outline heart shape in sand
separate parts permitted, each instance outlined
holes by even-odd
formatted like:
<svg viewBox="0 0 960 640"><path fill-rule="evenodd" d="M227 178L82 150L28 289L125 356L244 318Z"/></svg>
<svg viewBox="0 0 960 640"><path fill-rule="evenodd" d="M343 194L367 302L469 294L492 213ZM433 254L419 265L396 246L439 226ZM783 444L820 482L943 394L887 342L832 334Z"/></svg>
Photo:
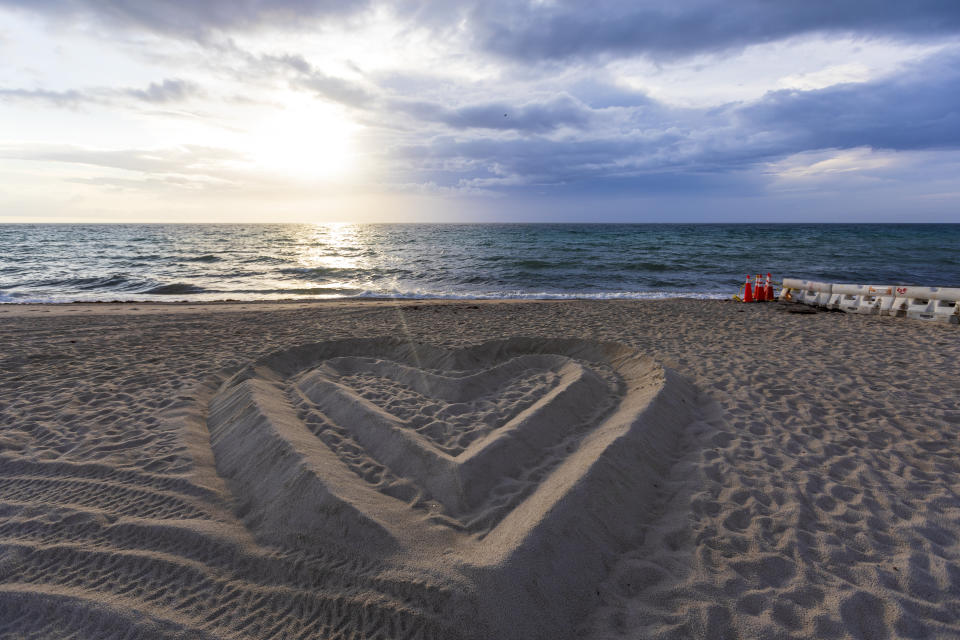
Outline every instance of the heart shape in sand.
<svg viewBox="0 0 960 640"><path fill-rule="evenodd" d="M480 634L503 638L563 637L586 608L585 594L602 579L612 551L634 541L655 493L652 487L669 466L669 454L695 413L695 390L680 377L626 346L577 340L512 339L454 350L389 338L319 343L276 353L245 368L222 385L209 404L208 425L217 467L241 502L248 523L258 534L284 543L292 539L319 544L332 540L355 545L358 554L407 572L439 573L472 586Z"/></svg>
<svg viewBox="0 0 960 640"><path fill-rule="evenodd" d="M453 517L481 509L492 490L506 478L517 480L557 443L594 422L613 406L620 393L614 382L605 381L592 368L560 355L526 354L486 368L455 372L462 375L445 375L392 360L351 357L332 358L296 377L293 387L308 413L318 413L336 425L349 425L353 438L374 460L426 492L420 499L435 500ZM509 402L497 401L517 390Z"/></svg>

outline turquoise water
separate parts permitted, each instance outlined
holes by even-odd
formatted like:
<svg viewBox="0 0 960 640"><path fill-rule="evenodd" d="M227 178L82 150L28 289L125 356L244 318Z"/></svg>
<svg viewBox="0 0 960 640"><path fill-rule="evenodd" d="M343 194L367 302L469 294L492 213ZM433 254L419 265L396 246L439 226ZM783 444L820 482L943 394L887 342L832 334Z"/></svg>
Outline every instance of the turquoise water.
<svg viewBox="0 0 960 640"><path fill-rule="evenodd" d="M960 287L960 225L726 225L508 224L203 225L0 225L0 302L66 302L78 300L195 300L364 297L461 298L652 298L673 297L728 298L749 274L773 272L775 280L785 276L836 282Z"/></svg>

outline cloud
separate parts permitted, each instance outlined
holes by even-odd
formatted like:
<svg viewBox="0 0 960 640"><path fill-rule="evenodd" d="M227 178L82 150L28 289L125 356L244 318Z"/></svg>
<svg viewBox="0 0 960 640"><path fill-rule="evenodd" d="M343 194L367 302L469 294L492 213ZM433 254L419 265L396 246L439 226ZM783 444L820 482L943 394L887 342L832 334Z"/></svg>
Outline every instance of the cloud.
<svg viewBox="0 0 960 640"><path fill-rule="evenodd" d="M844 149L910 150L960 149L960 53L948 51L905 68L899 73L866 82L841 84L814 90L778 90L756 101L711 108L679 108L622 87L603 77L575 76L568 91L560 91L532 100L513 100L510 96L523 95L524 84L499 86L500 99L473 101L479 91L474 84L447 87L447 96L459 91L464 104L449 106L440 91L418 101L405 96L404 82L363 85L324 74L301 57L293 55L254 57L263 68L284 69L282 78L301 88L356 107L367 122L368 162L387 183L433 185L439 190L515 193L543 188L601 193L739 189L759 184L773 163L802 154L832 149L842 159ZM234 175L229 166L243 163L242 153L231 158L189 149L158 151L129 150L105 151L71 148L35 148L14 157L179 175L208 175L221 180ZM59 92L12 90L0 91L0 99L43 100L64 107L90 100L132 99L152 103L182 100L200 90L181 80L152 83L145 88ZM854 163L836 179L862 171L865 165ZM819 168L839 166L835 160Z"/></svg>
<svg viewBox="0 0 960 640"><path fill-rule="evenodd" d="M759 191L774 178L769 168L789 159L824 157L795 171L840 183L869 171L885 181L896 170L875 166L878 150L897 153L960 148L960 39L960 1L909 0L864 8L862 2L814 0L795 2L701 0L579 3L565 0L525 3L504 2L401 3L366 13L372 4L346 9L339 4L309 0L176 2L172 0L0 0L0 7L13 5L70 19L82 15L110 22L111 29L95 32L116 34L126 54L131 42L159 43L144 72L159 79L197 61L191 74L219 92L211 97L191 81L173 77L134 87L99 87L64 90L0 88L0 100L39 103L60 107L139 104L139 116L178 111L174 104L205 96L189 107L210 114L189 131L211 126L236 126L235 137L206 137L243 149L243 135L282 113L303 113L303 123L327 113L356 125L355 154L369 171L358 191L388 184L433 193L530 195L538 192L603 194ZM220 157L212 151L123 149L110 151L75 148L22 149L16 157L102 167L105 183L140 179L114 175L109 169L135 170L170 185L182 180L257 180L254 168L241 177L237 172L245 157ZM825 58L801 64L783 58L799 49L790 44L730 60L725 72L706 57L660 67L647 61L610 59L645 56L657 62L704 54L714 54L814 33L843 35L847 53L863 38L880 38L900 55L893 64L838 55L830 42L817 42ZM736 84L739 63L766 74L750 91L722 95L757 96L765 87L787 87L748 101L702 107L680 107L655 98L668 95L677 69L686 69L688 83ZM304 33L313 19L349 17L326 43ZM123 37L132 25L176 37L205 37L199 45L153 37ZM385 40L370 43L370 57L343 43L372 32ZM266 26L294 26L295 37L279 31L233 36L231 32ZM898 47L888 39L938 43L936 47ZM290 135L292 149L309 141L297 130ZM19 77L56 78L52 72ZM937 49L940 53L903 66Z"/></svg>
<svg viewBox="0 0 960 640"><path fill-rule="evenodd" d="M658 59L672 59L696 54L721 52L812 33L839 33L873 37L897 37L913 40L950 36L960 32L960 4L952 0L902 0L898 2L866 4L852 0L806 0L802 2L771 2L767 0L696 0L681 3L664 0L634 3L609 0L588 3L561 1L518 5L508 2L490 2L478 4L472 14L472 29L481 47L496 55L521 61L553 60L601 55L644 55Z"/></svg>
<svg viewBox="0 0 960 640"><path fill-rule="evenodd" d="M594 108L623 107L643 107L656 106L656 101L650 98L646 93L622 86L613 81L599 79L593 76L581 79L575 82L567 90L578 99Z"/></svg>
<svg viewBox="0 0 960 640"><path fill-rule="evenodd" d="M0 0L0 5L46 14L57 19L85 18L189 38L206 39L211 32L249 31L266 25L299 28L314 20L340 20L389 13L410 27L430 29L441 37L461 37L493 55L525 62L605 55L644 55L661 60L703 53L720 52L812 33L840 33L871 37L890 37L917 40L953 35L960 31L960 5L954 0L900 0L896 2L870 3L854 0L805 0L801 2L772 2L768 0L686 0L647 0L636 2L597 0L587 3L570 0L519 3L512 0L463 0L439 3L316 0L31 0Z"/></svg>
<svg viewBox="0 0 960 640"><path fill-rule="evenodd" d="M592 110L568 95L561 94L544 101L516 105L506 101L480 103L451 108L436 102L397 99L390 104L391 108L406 113L421 121L441 123L454 129L480 129L507 130L538 133L546 133L562 127L583 128L588 124Z"/></svg>
<svg viewBox="0 0 960 640"><path fill-rule="evenodd" d="M327 74L317 68L301 55L288 53L278 54L255 54L241 48L231 41L216 44L221 52L240 58L244 64L243 79L248 80L253 77L265 79L285 79L291 87L308 91L321 98L353 107L362 107L369 106L376 96L371 91L355 81Z"/></svg>
<svg viewBox="0 0 960 640"><path fill-rule="evenodd" d="M152 83L145 89L122 89L120 93L139 100L151 103L165 103L182 101L194 96L199 92L198 86L191 82L180 79L166 79L159 83Z"/></svg>
<svg viewBox="0 0 960 640"><path fill-rule="evenodd" d="M226 162L243 160L243 155L229 150L191 145L179 147L155 149L93 149L69 145L0 145L0 158L86 165L149 174L216 175L215 169Z"/></svg>
<svg viewBox="0 0 960 640"><path fill-rule="evenodd" d="M45 13L59 19L80 17L98 19L108 23L131 26L168 34L203 39L212 31L241 30L254 28L269 24L300 27L305 19L349 16L366 10L369 3L363 0L344 2L335 0L224 0L0 0L0 5L40 13Z"/></svg>
<svg viewBox="0 0 960 640"><path fill-rule="evenodd" d="M59 107L75 107L81 104L93 100L91 95L77 90L57 91L38 89L32 89L0 88L0 101L20 101L45 103Z"/></svg>
<svg viewBox="0 0 960 640"><path fill-rule="evenodd" d="M784 90L770 93L760 100L737 111L742 128L771 136L797 151L824 148L845 148L866 147L897 150L960 148L960 54L949 53L910 67L900 74L870 82L843 84L813 91Z"/></svg>
<svg viewBox="0 0 960 640"><path fill-rule="evenodd" d="M849 149L830 149L799 153L769 164L766 171L785 182L802 183L812 181L819 181L826 177L844 177L843 174L857 173L874 175L879 173L903 169L897 152L885 151L878 151L865 147Z"/></svg>
<svg viewBox="0 0 960 640"><path fill-rule="evenodd" d="M558 121L531 119L544 125L517 129L515 138L488 136L480 129L497 115L493 107L445 110L432 103L416 103L410 111L421 119L450 125L457 135L437 132L419 142L396 146L398 172L413 166L423 181L439 185L491 189L518 189L549 185L587 191L721 189L734 185L757 184L771 164L794 155L828 150L847 164L834 160L818 167L847 176L878 168L863 159L865 150L922 151L960 148L960 54L949 52L904 69L901 73L863 83L849 83L811 91L780 90L751 103L735 103L708 109L680 109L644 97L639 106L590 109L575 99L560 101L580 127L563 137L548 136ZM757 178L749 181L742 174L753 171Z"/></svg>
<svg viewBox="0 0 960 640"><path fill-rule="evenodd" d="M295 81L294 85L308 90L323 98L344 104L349 106L360 107L368 105L374 98L373 94L354 82L338 77L328 75L316 70L311 69Z"/></svg>
<svg viewBox="0 0 960 640"><path fill-rule="evenodd" d="M182 79L166 79L158 83L154 81L145 88L117 88L99 87L59 91L40 89L0 88L0 101L16 101L37 102L59 107L76 107L90 103L110 103L125 99L154 104L164 104L185 101L202 93L198 85Z"/></svg>
<svg viewBox="0 0 960 640"><path fill-rule="evenodd" d="M583 187L596 182L636 181L648 175L669 172L674 166L664 162L664 152L678 141L672 134L666 134L658 139L644 140L637 136L588 140L553 140L543 137L498 140L486 138L465 140L454 137L436 137L423 144L404 146L396 150L400 166L417 166L424 180L446 186L461 184L481 185L486 188L579 185Z"/></svg>

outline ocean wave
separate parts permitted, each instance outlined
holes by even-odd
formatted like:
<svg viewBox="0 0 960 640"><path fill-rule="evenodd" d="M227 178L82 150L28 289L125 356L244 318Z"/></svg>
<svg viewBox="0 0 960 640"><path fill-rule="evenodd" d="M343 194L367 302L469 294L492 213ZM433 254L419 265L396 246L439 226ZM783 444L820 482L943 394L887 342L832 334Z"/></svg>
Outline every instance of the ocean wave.
<svg viewBox="0 0 960 640"><path fill-rule="evenodd" d="M260 255L246 258L239 260L240 263L267 264L279 265L282 264L286 264L290 261L288 259L271 256L265 256Z"/></svg>
<svg viewBox="0 0 960 640"><path fill-rule="evenodd" d="M375 270L366 270L355 268L325 267L290 267L286 268L277 269L276 273L282 274L288 276L296 276L300 279L312 281L325 281L333 279L351 279L357 277L377 275Z"/></svg>
<svg viewBox="0 0 960 640"><path fill-rule="evenodd" d="M663 272L677 269L677 266L659 262L639 261L627 262L613 264L610 268L632 271Z"/></svg>
<svg viewBox="0 0 960 640"><path fill-rule="evenodd" d="M92 291L106 289L116 291L132 291L143 286L144 281L133 278L124 273L101 276L64 278L56 278L44 280L34 283L17 283L22 287L49 289L55 288L76 289L84 291Z"/></svg>
<svg viewBox="0 0 960 640"><path fill-rule="evenodd" d="M125 274L116 274L103 278L93 278L85 279L86 281L82 283L76 280L74 286L80 289L90 290L107 289L116 289L120 290L134 288L138 285L136 281Z"/></svg>
<svg viewBox="0 0 960 640"><path fill-rule="evenodd" d="M364 292L364 290L357 288L315 287L290 288L270 289L240 289L218 292L225 296L248 295L275 296L280 296L339 297L352 297Z"/></svg>
<svg viewBox="0 0 960 640"><path fill-rule="evenodd" d="M172 284L158 285L139 293L157 295L170 295L193 294L208 293L208 290L198 286L186 283L170 283Z"/></svg>
<svg viewBox="0 0 960 640"><path fill-rule="evenodd" d="M581 266L580 262L562 261L552 261L533 259L525 259L523 260L517 260L511 263L512 266L522 269L554 269L565 268L573 266Z"/></svg>
<svg viewBox="0 0 960 640"><path fill-rule="evenodd" d="M277 269L277 273L287 275L310 276L326 276L339 270L335 268L315 267L288 267L286 268Z"/></svg>
<svg viewBox="0 0 960 640"><path fill-rule="evenodd" d="M360 289L344 288L329 288L315 287L317 288L288 289L278 290L272 293L283 294L313 296L338 297L354 297L364 292Z"/></svg>
<svg viewBox="0 0 960 640"><path fill-rule="evenodd" d="M219 262L224 259L214 254L204 254L204 255L192 257L182 258L183 261L187 262L191 262L210 263Z"/></svg>

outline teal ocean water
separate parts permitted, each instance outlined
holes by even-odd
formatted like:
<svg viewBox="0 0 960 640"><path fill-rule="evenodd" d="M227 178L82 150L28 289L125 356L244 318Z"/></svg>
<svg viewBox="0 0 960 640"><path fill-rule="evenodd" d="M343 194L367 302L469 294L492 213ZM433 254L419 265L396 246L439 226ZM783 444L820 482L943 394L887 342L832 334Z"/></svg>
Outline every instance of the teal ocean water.
<svg viewBox="0 0 960 640"><path fill-rule="evenodd" d="M960 225L886 225L492 224L166 225L19 225L0 225L0 302L63 302L91 300L196 300L373 297L430 298L652 298L675 297L726 298L735 293L747 274L772 272L775 279L787 276L836 282L960 287Z"/></svg>

